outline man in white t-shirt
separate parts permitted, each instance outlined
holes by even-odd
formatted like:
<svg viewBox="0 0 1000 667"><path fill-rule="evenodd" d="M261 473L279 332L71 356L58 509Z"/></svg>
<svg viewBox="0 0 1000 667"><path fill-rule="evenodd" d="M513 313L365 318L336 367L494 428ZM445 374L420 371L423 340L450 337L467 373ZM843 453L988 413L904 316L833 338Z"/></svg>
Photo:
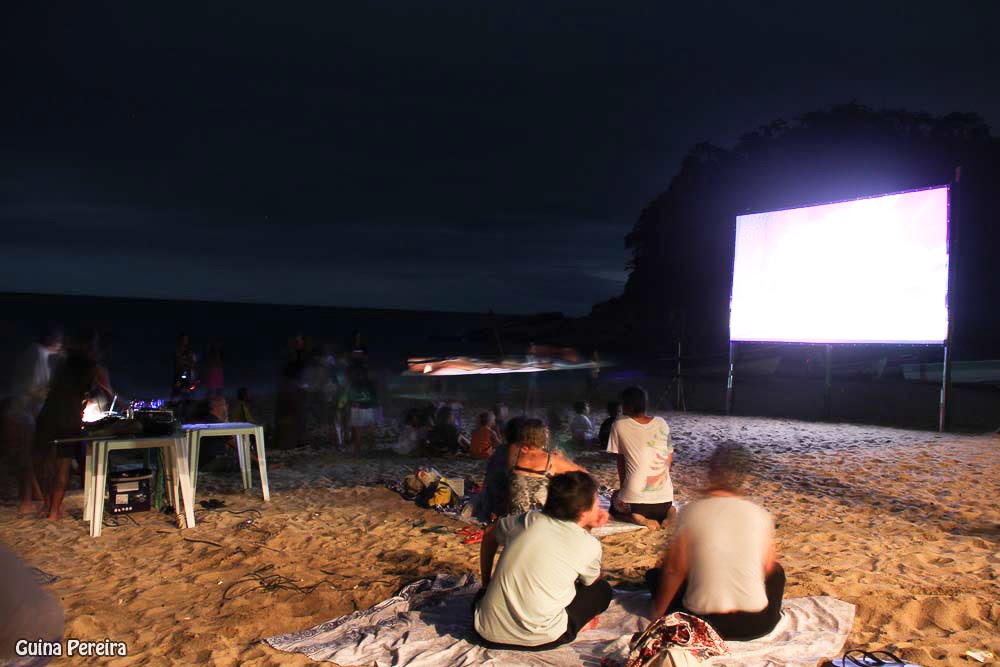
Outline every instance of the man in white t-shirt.
<svg viewBox="0 0 1000 667"><path fill-rule="evenodd" d="M685 506L680 515L677 528L663 560L663 567L647 571L646 580L652 594L652 618L676 611L691 613L705 620L726 640L745 641L761 637L771 632L779 621L786 578L776 555L773 518L766 510L741 495L750 453L742 447L726 444L716 447L708 462L708 484L701 498Z"/></svg>
<svg viewBox="0 0 1000 667"><path fill-rule="evenodd" d="M598 505L597 484L587 473L576 471L557 475L550 480L545 509L503 518L485 530L480 555L482 586L474 606L474 627L484 645L493 648L524 650L546 650L573 641L579 632L596 626L596 617L608 607L612 598L611 586L601 578L602 547L599 541L589 533L590 529L607 523L610 515ZM492 563L500 546L504 547L494 572Z"/></svg>
<svg viewBox="0 0 1000 667"><path fill-rule="evenodd" d="M623 415L614 422L611 428L607 451L616 454L620 486L616 505L611 508L617 518L639 524L655 530L664 525L673 514L673 489L670 474L673 449L668 426L663 418L646 416L647 394L641 387L633 386L622 391L621 398Z"/></svg>

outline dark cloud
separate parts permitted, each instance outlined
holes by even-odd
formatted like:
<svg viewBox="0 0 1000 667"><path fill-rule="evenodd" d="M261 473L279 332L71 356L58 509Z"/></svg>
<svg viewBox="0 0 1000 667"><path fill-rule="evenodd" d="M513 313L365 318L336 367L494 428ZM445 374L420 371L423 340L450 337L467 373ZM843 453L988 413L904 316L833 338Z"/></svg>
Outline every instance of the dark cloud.
<svg viewBox="0 0 1000 667"><path fill-rule="evenodd" d="M486 303L507 312L560 309L577 314L619 290L624 263L622 240L643 205L666 186L686 148L703 139L725 144L761 123L853 98L877 107L978 111L995 125L1000 119L1000 97L995 86L1000 50L988 32L1000 16L996 3L971 3L950 11L929 3L843 3L823 9L809 3L708 2L679 8L668 3L325 3L286 5L252 2L184 6L94 2L74 8L27 4L5 24L6 104L0 107L0 185L6 194L0 212L8 243L0 252L2 289L93 292L122 282L108 267L133 271L125 283L135 295L285 301L467 310Z"/></svg>

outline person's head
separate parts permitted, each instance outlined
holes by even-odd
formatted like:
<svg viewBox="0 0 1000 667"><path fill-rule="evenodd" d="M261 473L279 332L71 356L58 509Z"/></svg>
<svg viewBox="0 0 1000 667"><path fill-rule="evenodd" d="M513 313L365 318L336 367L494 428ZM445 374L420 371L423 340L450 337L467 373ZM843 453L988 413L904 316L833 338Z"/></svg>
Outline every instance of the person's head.
<svg viewBox="0 0 1000 667"><path fill-rule="evenodd" d="M243 402L247 402L250 400L250 396L249 391L247 387L242 387L238 389L237 396L238 400Z"/></svg>
<svg viewBox="0 0 1000 667"><path fill-rule="evenodd" d="M583 415L587 414L589 411L589 406L587 402L583 401L579 401L574 403L574 411L576 414Z"/></svg>
<svg viewBox="0 0 1000 667"><path fill-rule="evenodd" d="M622 391L621 396L621 403L623 414L627 416L639 416L645 414L647 407L647 393L641 386L631 386Z"/></svg>
<svg viewBox="0 0 1000 667"><path fill-rule="evenodd" d="M620 404L617 402L609 402L607 405L607 414L613 419L618 417L620 413Z"/></svg>
<svg viewBox="0 0 1000 667"><path fill-rule="evenodd" d="M209 414L223 421L228 420L228 410L224 396L216 395L209 398L208 402Z"/></svg>
<svg viewBox="0 0 1000 667"><path fill-rule="evenodd" d="M542 449L547 449L549 444L549 429L542 420L534 418L525 421L521 429L521 435L520 442L525 445Z"/></svg>
<svg viewBox="0 0 1000 667"><path fill-rule="evenodd" d="M522 416L517 416L507 421L504 431L504 436L505 440L508 445L516 443L521 440L522 431L524 423L527 420Z"/></svg>
<svg viewBox="0 0 1000 667"><path fill-rule="evenodd" d="M734 443L724 443L717 446L707 461L708 473L708 480L707 491L724 491L732 493L741 493L751 460L751 454L744 446Z"/></svg>
<svg viewBox="0 0 1000 667"><path fill-rule="evenodd" d="M178 349L186 349L190 347L190 336L186 333L182 332L178 334L176 344Z"/></svg>
<svg viewBox="0 0 1000 667"><path fill-rule="evenodd" d="M543 510L544 514L554 519L567 521L578 522L586 515L598 511L598 504L597 495L598 487L593 477L583 471L573 471L553 476L549 482L547 497Z"/></svg>
<svg viewBox="0 0 1000 667"><path fill-rule="evenodd" d="M61 326L53 323L48 323L37 331L36 341L50 353L57 354L62 350L64 342L64 334Z"/></svg>
<svg viewBox="0 0 1000 667"><path fill-rule="evenodd" d="M480 426L484 427L489 426L495 422L495 416L490 412L484 412L479 414L479 420Z"/></svg>
<svg viewBox="0 0 1000 667"><path fill-rule="evenodd" d="M94 362L98 362L102 355L101 341L99 333L97 330L88 326L85 326L75 331L67 342L67 347L76 353L84 356Z"/></svg>
<svg viewBox="0 0 1000 667"><path fill-rule="evenodd" d="M501 403L494 406L493 411L496 420L503 422L507 420L509 413L508 407L504 404Z"/></svg>
<svg viewBox="0 0 1000 667"><path fill-rule="evenodd" d="M453 423L454 415L452 408L449 406L443 406L438 409L435 419L435 424L449 424Z"/></svg>

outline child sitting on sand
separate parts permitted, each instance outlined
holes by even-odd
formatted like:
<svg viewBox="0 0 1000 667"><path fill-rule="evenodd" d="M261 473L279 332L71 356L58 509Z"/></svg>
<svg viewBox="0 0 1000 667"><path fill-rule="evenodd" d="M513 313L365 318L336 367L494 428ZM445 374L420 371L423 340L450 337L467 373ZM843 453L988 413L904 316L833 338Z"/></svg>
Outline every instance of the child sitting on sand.
<svg viewBox="0 0 1000 667"><path fill-rule="evenodd" d="M418 409L414 408L407 411L405 419L405 425L400 435L399 441L393 446L393 450L398 454L405 455L409 455L421 450L426 441L428 428L421 426L421 415Z"/></svg>
<svg viewBox="0 0 1000 667"><path fill-rule="evenodd" d="M471 442L469 452L472 457L485 460L490 458L493 452L500 444L503 441L496 427L496 419L493 413L489 412L484 412L479 415L480 427L471 435Z"/></svg>
<svg viewBox="0 0 1000 667"><path fill-rule="evenodd" d="M593 425L589 417L589 405L584 401L574 403L574 409L575 415L570 423L570 432L574 445L578 447L588 446L593 436Z"/></svg>

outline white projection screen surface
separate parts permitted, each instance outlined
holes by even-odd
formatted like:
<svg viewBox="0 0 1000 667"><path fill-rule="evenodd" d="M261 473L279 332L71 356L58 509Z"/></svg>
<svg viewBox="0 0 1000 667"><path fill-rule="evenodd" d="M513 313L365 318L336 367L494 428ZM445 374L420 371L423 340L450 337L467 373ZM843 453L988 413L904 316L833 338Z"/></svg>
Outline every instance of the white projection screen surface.
<svg viewBox="0 0 1000 667"><path fill-rule="evenodd" d="M947 336L948 235L948 186L844 202L738 216L729 338L734 341L759 341L825 343L942 343Z"/></svg>

